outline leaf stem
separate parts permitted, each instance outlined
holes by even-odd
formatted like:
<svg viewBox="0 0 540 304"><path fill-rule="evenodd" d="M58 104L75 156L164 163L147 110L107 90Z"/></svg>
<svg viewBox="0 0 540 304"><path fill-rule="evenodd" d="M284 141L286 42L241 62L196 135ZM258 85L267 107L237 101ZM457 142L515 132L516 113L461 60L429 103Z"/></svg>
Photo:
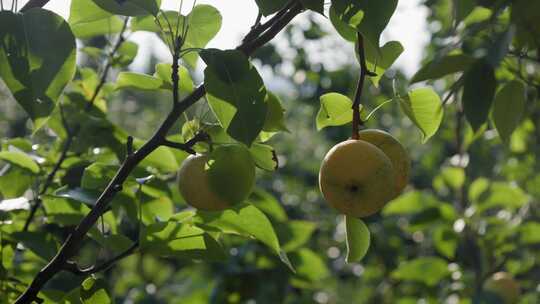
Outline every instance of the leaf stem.
<svg viewBox="0 0 540 304"><path fill-rule="evenodd" d="M352 107L353 111L352 126L352 133L351 138L356 140L358 139L359 127L364 124L360 116L360 108L361 104L360 101L365 80L365 78L368 72L365 57L364 44L363 35L359 32L357 33L358 51L358 55L360 63L360 73L355 93Z"/></svg>

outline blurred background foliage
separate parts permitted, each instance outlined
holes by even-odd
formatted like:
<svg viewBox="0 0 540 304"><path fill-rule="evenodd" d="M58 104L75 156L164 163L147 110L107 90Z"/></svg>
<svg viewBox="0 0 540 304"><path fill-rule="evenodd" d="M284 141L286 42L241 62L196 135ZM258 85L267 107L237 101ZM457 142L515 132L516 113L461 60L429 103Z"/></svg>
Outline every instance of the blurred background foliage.
<svg viewBox="0 0 540 304"><path fill-rule="evenodd" d="M475 135L458 113L455 98L448 102L439 132L423 145L418 130L394 101L383 105L367 123L367 127L386 130L399 139L408 150L413 161L411 182L404 193L385 207L381 213L365 219L371 232L371 246L367 255L360 263L346 264L345 229L342 218L323 201L318 189L317 178L320 162L330 147L350 136L350 126L332 127L316 132L315 119L320 106L318 96L328 92L336 92L352 97L358 76L358 67L352 47L340 41L325 19L313 14L288 27L278 42L263 47L253 56L255 67L264 74L265 82L281 99L286 111L286 127L291 131L279 133L269 141L278 154L279 168L274 172L259 171L258 190L251 199L269 218L277 232L280 242L296 269L294 274L260 243L233 236L222 238L228 257L220 262L201 262L184 259L159 258L145 253L130 256L98 276L117 303L487 303L478 292L486 278L494 272L503 270L513 274L523 290L520 303L540 303L540 107L537 97L540 86L539 59L517 54L506 56L497 72L499 77L519 78L528 84L525 116L507 144L503 142L491 126ZM463 1L427 0L431 40L425 51L427 62L460 46L463 53L473 55L506 29L510 18L508 10L496 11L503 1L481 1L458 25L452 3ZM123 91L107 94L107 118L137 138L149 138L170 106L170 95L162 92ZM0 103L0 127L4 148L11 144L27 151L39 151L42 158L55 157L55 135L41 130L30 141L21 139L33 133L27 117L12 100ZM3 271L14 271L12 279L25 282L44 262L36 252L51 256L56 251L45 252L54 238L65 236L66 231L52 222L43 227L50 235L37 243L41 250L20 252L14 247L2 246ZM410 81L400 70L392 69L383 76L378 88L368 83L361 103L371 110L398 93L405 96ZM98 130L82 139L72 158L65 166L62 180L68 183L93 161L111 159L111 154L91 147L102 135ZM168 192L169 208L183 209L185 205L175 188L175 178L174 174L155 181L157 189ZM207 105L200 102L175 129L180 134L185 119L195 123L212 123L213 117ZM77 259L84 265L108 254L94 241L88 241ZM67 291L80 285L81 277L64 273L50 283L49 288ZM458 77L450 75L430 83L442 97L446 96ZM85 47L104 48L108 43L104 36L82 41ZM83 55L79 65L97 68L101 59ZM0 185L10 179L25 180L25 173L0 175ZM136 233L136 224L127 220L120 225L127 235ZM95 72L79 70L77 75L83 82L96 77ZM149 56L146 74L151 74L158 59ZM336 67L331 57L347 58L347 64ZM2 87L0 99L9 100L8 95ZM118 64L118 70L127 70L126 64ZM14 256L18 267L8 265ZM313 47L324 43L325 51ZM13 218L25 218L24 212ZM146 202L155 198L149 193ZM54 300L53 291L46 296Z"/></svg>

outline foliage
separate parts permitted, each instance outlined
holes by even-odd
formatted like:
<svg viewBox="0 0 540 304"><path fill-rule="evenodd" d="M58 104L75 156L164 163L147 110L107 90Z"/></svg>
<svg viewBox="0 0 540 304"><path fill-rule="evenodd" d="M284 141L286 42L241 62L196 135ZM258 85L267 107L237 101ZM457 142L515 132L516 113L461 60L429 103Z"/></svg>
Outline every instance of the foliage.
<svg viewBox="0 0 540 304"><path fill-rule="evenodd" d="M491 274L502 270L511 273L521 285L521 303L538 303L540 187L540 72L540 21L537 1L425 0L432 37L423 65L412 78L391 67L404 48L397 40L381 44L381 35L397 7L398 0L332 0L329 7L321 0L281 1L255 0L262 15L236 50L205 49L221 27L221 14L210 5L195 5L185 16L175 11L161 11L159 0L108 0L72 1L68 21L31 0L20 12L0 11L0 122L2 137L0 152L0 303L14 302L33 281L38 288L24 294L21 303L41 298L45 303L253 303L431 303L495 303L502 300L482 289ZM362 220L340 216L324 202L318 190L317 171L327 148L349 137L358 72L357 60L371 72L363 88L361 114L366 126L387 130L407 147L413 161L410 186L379 213ZM246 146L258 169L256 190L243 203L221 212L200 211L187 206L177 187L177 171L189 153L206 153L216 146L233 143ZM138 52L138 45L127 37L137 31L151 32L171 50L172 62L148 61L153 70L134 72L130 66ZM339 68L325 62L329 51L352 60ZM292 22L283 32L280 43L265 44L301 12L302 23ZM328 40L341 47L314 52L310 46L325 46ZM198 85L197 69L204 63L204 81ZM270 92L276 79L285 86ZM358 32L365 38L365 46L357 42Z"/></svg>

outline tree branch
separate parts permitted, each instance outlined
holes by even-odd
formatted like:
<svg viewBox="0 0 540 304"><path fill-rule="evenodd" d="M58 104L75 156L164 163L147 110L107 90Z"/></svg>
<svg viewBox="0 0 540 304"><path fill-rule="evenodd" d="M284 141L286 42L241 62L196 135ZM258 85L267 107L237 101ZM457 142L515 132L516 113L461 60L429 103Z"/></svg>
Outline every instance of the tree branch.
<svg viewBox="0 0 540 304"><path fill-rule="evenodd" d="M24 12L32 8L40 8L47 4L50 0L31 0L25 4L21 9L20 12Z"/></svg>
<svg viewBox="0 0 540 304"><path fill-rule="evenodd" d="M128 155L113 178L109 183L97 200L94 206L67 238L57 254L34 278L31 283L27 288L14 303L30 303L36 299L39 292L47 282L59 272L63 270L68 260L76 254L87 233L103 213L107 211L109 204L121 187L134 168L147 156L161 145L163 144L167 134L182 113L188 108L199 100L205 93L205 89L203 85L199 85L191 94L185 97L183 101L174 104L172 109L163 122L153 135L139 150L135 151L132 155ZM252 40L246 41L241 45L237 49L249 56L259 47L265 44L273 38L297 15L302 11L302 7L300 3L295 3L291 8L287 8L285 13L266 31Z"/></svg>

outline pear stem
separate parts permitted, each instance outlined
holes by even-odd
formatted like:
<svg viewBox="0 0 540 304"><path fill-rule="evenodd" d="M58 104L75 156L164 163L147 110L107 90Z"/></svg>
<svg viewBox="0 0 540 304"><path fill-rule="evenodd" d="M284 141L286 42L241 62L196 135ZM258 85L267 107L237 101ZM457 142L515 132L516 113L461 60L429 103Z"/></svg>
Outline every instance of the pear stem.
<svg viewBox="0 0 540 304"><path fill-rule="evenodd" d="M352 124L352 134L351 138L356 140L358 139L359 127L365 125L360 116L360 100L366 76L374 74L367 70L364 47L364 42L362 34L359 32L357 33L358 51L358 56L360 64L360 73L357 85L353 103L352 107L353 111Z"/></svg>

